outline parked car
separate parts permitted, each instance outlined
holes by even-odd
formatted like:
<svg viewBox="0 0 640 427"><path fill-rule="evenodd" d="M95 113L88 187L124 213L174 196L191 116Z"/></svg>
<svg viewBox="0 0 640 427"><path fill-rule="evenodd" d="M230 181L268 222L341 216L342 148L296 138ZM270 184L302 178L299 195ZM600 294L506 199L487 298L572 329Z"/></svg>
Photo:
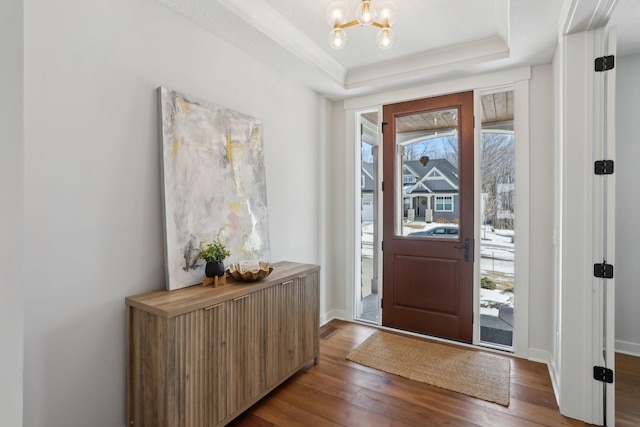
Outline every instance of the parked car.
<svg viewBox="0 0 640 427"><path fill-rule="evenodd" d="M449 225L439 226L432 228L428 230L410 233L408 236L413 237L427 237L450 238L458 238L459 233L459 229L457 226Z"/></svg>

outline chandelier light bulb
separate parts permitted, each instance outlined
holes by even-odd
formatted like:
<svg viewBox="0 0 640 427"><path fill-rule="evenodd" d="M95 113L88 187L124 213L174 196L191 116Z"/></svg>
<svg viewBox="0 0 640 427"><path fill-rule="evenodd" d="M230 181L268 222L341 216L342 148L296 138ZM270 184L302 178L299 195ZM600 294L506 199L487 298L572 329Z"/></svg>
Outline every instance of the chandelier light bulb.
<svg viewBox="0 0 640 427"><path fill-rule="evenodd" d="M330 26L333 27L336 25L342 25L347 22L348 14L348 7L346 3L342 1L335 1L328 6L327 15L327 21Z"/></svg>
<svg viewBox="0 0 640 427"><path fill-rule="evenodd" d="M379 5L377 9L378 15L379 20L384 24L391 26L395 23L397 16L397 7L395 2L387 0L383 2Z"/></svg>
<svg viewBox="0 0 640 427"><path fill-rule="evenodd" d="M394 31L387 27L384 27L379 30L377 34L378 47L382 49L387 49L392 47L395 37Z"/></svg>
<svg viewBox="0 0 640 427"><path fill-rule="evenodd" d="M370 0L362 0L356 12L356 18L361 25L365 26L370 25L375 21L376 17L376 11L373 7Z"/></svg>
<svg viewBox="0 0 640 427"><path fill-rule="evenodd" d="M341 49L345 46L347 37L346 32L342 28L336 27L330 32L329 39L330 46L334 49Z"/></svg>

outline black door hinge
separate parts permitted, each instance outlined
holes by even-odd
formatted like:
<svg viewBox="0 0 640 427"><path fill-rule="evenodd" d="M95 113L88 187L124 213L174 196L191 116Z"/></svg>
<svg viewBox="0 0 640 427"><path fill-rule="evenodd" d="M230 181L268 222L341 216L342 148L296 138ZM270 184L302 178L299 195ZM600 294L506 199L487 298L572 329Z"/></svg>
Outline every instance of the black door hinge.
<svg viewBox="0 0 640 427"><path fill-rule="evenodd" d="M381 190L384 191L384 181L382 181L381 184Z"/></svg>
<svg viewBox="0 0 640 427"><path fill-rule="evenodd" d="M606 175L613 174L614 172L614 161L612 160L598 160L600 161L595 161L594 166L594 173L597 175Z"/></svg>
<svg viewBox="0 0 640 427"><path fill-rule="evenodd" d="M361 138L364 134L364 126L362 122L360 125L360 132Z"/></svg>
<svg viewBox="0 0 640 427"><path fill-rule="evenodd" d="M598 264L594 264L594 276L600 278L613 278L614 276L614 266L610 264L607 264L605 260L603 263Z"/></svg>
<svg viewBox="0 0 640 427"><path fill-rule="evenodd" d="M381 250L384 251L384 241L381 241Z"/></svg>
<svg viewBox="0 0 640 427"><path fill-rule="evenodd" d="M612 370L607 368L598 366L594 366L593 369L593 378L596 380L603 382L609 383L613 383L614 378L614 374Z"/></svg>
<svg viewBox="0 0 640 427"><path fill-rule="evenodd" d="M596 58L595 61L595 71L598 72L606 71L614 68L615 64L615 57L612 55L608 56L605 56Z"/></svg>
<svg viewBox="0 0 640 427"><path fill-rule="evenodd" d="M380 300L381 307L379 308L383 308L383 299Z"/></svg>
<svg viewBox="0 0 640 427"><path fill-rule="evenodd" d="M381 133L384 133L385 126L389 123L386 122L382 122L381 125Z"/></svg>

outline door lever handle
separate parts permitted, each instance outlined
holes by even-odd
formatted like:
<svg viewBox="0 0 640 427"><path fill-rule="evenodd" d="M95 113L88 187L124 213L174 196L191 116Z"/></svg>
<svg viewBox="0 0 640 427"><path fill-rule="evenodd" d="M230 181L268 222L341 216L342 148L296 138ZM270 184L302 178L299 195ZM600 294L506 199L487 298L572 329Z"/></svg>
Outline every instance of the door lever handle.
<svg viewBox="0 0 640 427"><path fill-rule="evenodd" d="M468 238L464 240L464 245L455 245L454 248L459 249L463 249L465 250L464 254L464 258L465 262L468 262L469 260L469 253L470 243Z"/></svg>

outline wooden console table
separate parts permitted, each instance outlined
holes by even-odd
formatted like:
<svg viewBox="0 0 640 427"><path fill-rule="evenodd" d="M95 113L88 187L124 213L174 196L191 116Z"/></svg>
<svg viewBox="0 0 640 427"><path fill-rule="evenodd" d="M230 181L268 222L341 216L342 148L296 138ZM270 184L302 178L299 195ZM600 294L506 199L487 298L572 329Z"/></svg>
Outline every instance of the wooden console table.
<svg viewBox="0 0 640 427"><path fill-rule="evenodd" d="M228 280L227 285L216 288L197 286L171 291L156 291L127 298L127 418L129 426L166 427L224 426L312 360L317 363L319 349L319 266L289 262L275 263L273 273L261 281L249 283Z"/></svg>

